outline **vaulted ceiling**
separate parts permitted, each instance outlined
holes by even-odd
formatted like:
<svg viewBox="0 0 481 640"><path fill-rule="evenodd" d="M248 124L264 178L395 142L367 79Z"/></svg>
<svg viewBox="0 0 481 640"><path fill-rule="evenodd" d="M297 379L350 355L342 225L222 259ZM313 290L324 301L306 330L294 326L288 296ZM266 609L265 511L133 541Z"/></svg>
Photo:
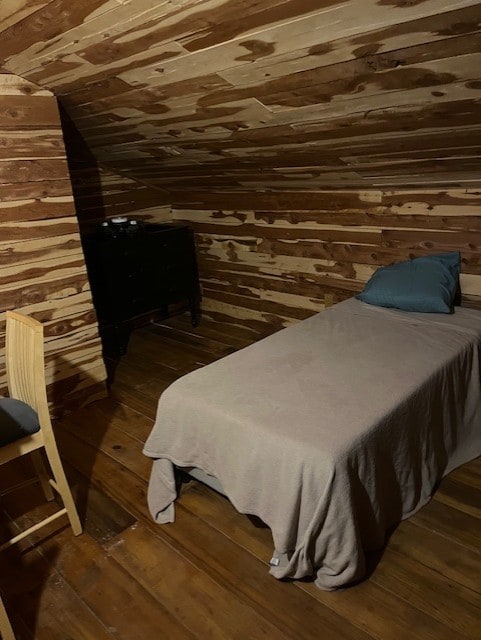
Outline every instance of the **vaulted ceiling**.
<svg viewBox="0 0 481 640"><path fill-rule="evenodd" d="M0 67L54 92L100 164L162 189L315 189L328 187L481 186L481 3L468 0L0 0Z"/></svg>

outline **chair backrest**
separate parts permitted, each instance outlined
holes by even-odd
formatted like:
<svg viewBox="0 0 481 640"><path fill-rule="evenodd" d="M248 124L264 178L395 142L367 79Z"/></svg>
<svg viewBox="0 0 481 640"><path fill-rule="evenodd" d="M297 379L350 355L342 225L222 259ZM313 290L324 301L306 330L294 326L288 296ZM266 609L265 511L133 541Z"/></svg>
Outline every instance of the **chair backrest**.
<svg viewBox="0 0 481 640"><path fill-rule="evenodd" d="M27 404L36 411L40 429L32 434L21 438L0 448L0 465L31 452L34 466L40 478L41 486L48 501L53 499L53 489L59 493L65 506L0 545L0 552L33 533L43 526L49 524L55 519L67 514L74 534L78 535L83 531L58 451L51 422L46 390L43 325L31 317L7 310L6 317L6 359L7 381L10 396ZM44 448L53 477L49 476L41 455L40 448Z"/></svg>
<svg viewBox="0 0 481 640"><path fill-rule="evenodd" d="M16 640L10 623L1 597L0 598L0 637L3 640Z"/></svg>
<svg viewBox="0 0 481 640"><path fill-rule="evenodd" d="M48 408L46 389L44 355L44 342L43 325L33 318L11 311L6 311L6 370L9 395L30 405L37 413L41 427L50 426L50 418Z"/></svg>

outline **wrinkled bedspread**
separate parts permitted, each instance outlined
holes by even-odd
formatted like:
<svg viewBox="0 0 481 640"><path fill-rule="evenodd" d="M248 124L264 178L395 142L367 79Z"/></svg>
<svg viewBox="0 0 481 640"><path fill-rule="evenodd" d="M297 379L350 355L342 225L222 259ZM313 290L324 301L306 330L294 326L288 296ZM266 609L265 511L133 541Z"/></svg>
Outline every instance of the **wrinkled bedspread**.
<svg viewBox="0 0 481 640"><path fill-rule="evenodd" d="M364 577L366 551L382 547L388 529L426 504L439 480L452 469L481 454L480 342L481 338L481 312L460 308L452 315L411 313L374 307L352 298L188 375L173 383L161 396L154 427L143 452L154 459L148 497L151 513L159 524L173 521L176 492L173 465L199 468L216 477L239 512L257 515L272 529L275 562L269 572L277 578L299 578L315 574L318 587L331 590Z"/></svg>

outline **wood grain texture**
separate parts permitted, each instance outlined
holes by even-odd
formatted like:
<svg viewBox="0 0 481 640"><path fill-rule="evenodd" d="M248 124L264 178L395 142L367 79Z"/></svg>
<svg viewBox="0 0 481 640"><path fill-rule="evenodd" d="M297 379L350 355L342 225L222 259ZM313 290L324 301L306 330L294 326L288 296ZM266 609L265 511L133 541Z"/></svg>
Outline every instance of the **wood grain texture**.
<svg viewBox="0 0 481 640"><path fill-rule="evenodd" d="M0 390L4 394L6 386L4 352L5 310L14 309L38 319L44 323L46 343L46 372L49 397L53 410L58 413L104 394L103 383L106 376L102 357L96 317L85 267L56 100L52 95L38 94L34 91L18 92L19 87L30 86L21 79L1 74L0 80Z"/></svg>
<svg viewBox="0 0 481 640"><path fill-rule="evenodd" d="M167 191L144 184L138 180L133 180L123 173L116 173L98 164L73 122L65 111L61 109L62 123L74 198L80 230L82 234L94 231L101 222L116 216L127 216L143 222L163 223L171 219L170 198Z"/></svg>
<svg viewBox="0 0 481 640"><path fill-rule="evenodd" d="M10 26L22 20L48 4L51 0L3 0L0 9L0 29L4 30Z"/></svg>
<svg viewBox="0 0 481 640"><path fill-rule="evenodd" d="M82 135L97 162L116 173L167 191L183 189L266 191L388 188L475 187L480 185L481 126L480 91L481 9L478 0L426 0L413 2L374 0L324 0L314 3L303 0L178 0L170 2L115 0L4 0L0 13L0 64L2 68L55 93ZM13 128L18 120L28 120L28 101L14 113L3 107L0 93L0 126Z"/></svg>
<svg viewBox="0 0 481 640"><path fill-rule="evenodd" d="M140 183L124 175L117 174L100 166L78 165L71 167L71 175L77 213L81 232L87 232L93 230L102 222L116 216L128 216L129 218L151 223L161 223L171 221L171 209L163 191Z"/></svg>
<svg viewBox="0 0 481 640"><path fill-rule="evenodd" d="M181 192L173 193L173 218L188 222L195 232L203 297L203 314L214 320L248 326L259 335L281 328L323 309L325 305L355 295L378 267L431 253L460 250L462 261L461 285L464 305L481 306L481 194L478 190L454 189L445 191L412 189L400 191L336 191L272 194Z"/></svg>

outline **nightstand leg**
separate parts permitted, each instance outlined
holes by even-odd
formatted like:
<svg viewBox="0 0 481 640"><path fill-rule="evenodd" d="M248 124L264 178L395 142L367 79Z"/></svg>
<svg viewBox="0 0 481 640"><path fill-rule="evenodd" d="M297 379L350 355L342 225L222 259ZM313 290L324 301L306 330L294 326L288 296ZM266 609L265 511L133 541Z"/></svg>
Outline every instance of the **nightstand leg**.
<svg viewBox="0 0 481 640"><path fill-rule="evenodd" d="M189 297L188 299L189 303L191 319L191 324L193 327L197 327L199 323L199 317L197 301L195 297Z"/></svg>

